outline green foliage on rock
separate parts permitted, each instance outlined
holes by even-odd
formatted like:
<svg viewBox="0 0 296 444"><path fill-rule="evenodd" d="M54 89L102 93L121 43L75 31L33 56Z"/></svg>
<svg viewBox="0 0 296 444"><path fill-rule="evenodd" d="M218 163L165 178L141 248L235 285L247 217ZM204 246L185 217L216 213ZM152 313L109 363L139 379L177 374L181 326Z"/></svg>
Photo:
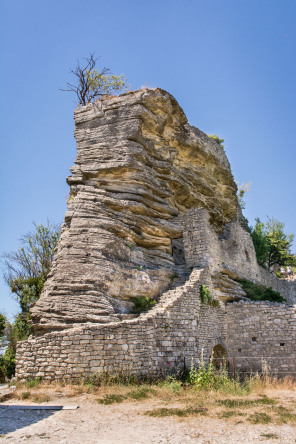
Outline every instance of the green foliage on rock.
<svg viewBox="0 0 296 444"><path fill-rule="evenodd" d="M209 139L210 138L220 145L220 146L224 151L224 144L223 146L224 140L225 139L221 138L215 134L208 135Z"/></svg>
<svg viewBox="0 0 296 444"><path fill-rule="evenodd" d="M271 270L272 270L274 266L287 265L296 265L296 257L291 252L291 248L294 237L294 234L286 234L284 231L284 223L281 222L273 218L268 217L266 223L261 222L257 217L255 226L251 228L251 233L256 253L258 264Z"/></svg>
<svg viewBox="0 0 296 444"><path fill-rule="evenodd" d="M219 301L214 299L211 294L209 289L206 285L202 284L200 287L200 295L201 301L203 304L207 304L213 307L217 307L219 305Z"/></svg>
<svg viewBox="0 0 296 444"><path fill-rule="evenodd" d="M237 194L238 202L241 208L241 209L245 209L246 203L244 199L245 195L250 191L251 184L250 182L246 183L241 183L240 185L237 181L238 189Z"/></svg>
<svg viewBox="0 0 296 444"><path fill-rule="evenodd" d="M271 287L265 287L261 285L256 284L248 280L245 279L236 280L242 285L243 290L246 292L248 298L254 301L267 301L283 303L285 302L285 299L281 296L279 292L274 291Z"/></svg>
<svg viewBox="0 0 296 444"><path fill-rule="evenodd" d="M140 296L133 298L134 307L133 308L133 312L136 313L140 313L144 311L146 311L155 305L156 301L155 299L148 297L143 296Z"/></svg>

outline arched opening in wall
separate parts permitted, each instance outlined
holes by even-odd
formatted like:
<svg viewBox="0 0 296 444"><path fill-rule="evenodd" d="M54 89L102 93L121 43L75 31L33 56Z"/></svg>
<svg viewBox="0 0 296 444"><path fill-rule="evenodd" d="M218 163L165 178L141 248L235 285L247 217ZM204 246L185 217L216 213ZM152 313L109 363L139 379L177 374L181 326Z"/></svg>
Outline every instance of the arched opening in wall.
<svg viewBox="0 0 296 444"><path fill-rule="evenodd" d="M174 238L176 239L172 239L172 256L173 254L174 263L177 265L183 265L186 263L185 258L184 251L184 247L183 238Z"/></svg>
<svg viewBox="0 0 296 444"><path fill-rule="evenodd" d="M227 359L228 355L226 350L221 344L214 346L213 350L212 351L212 361L215 368L218 369L227 365Z"/></svg>

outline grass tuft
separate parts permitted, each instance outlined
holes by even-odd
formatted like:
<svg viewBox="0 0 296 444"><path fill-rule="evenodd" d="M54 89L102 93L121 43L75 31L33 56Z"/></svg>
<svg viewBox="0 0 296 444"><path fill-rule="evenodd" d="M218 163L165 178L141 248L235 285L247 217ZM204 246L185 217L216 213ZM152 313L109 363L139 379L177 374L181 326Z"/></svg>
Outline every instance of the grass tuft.
<svg viewBox="0 0 296 444"><path fill-rule="evenodd" d="M119 403L123 402L126 398L126 397L122 395L110 394L111 395L107 395L103 398L96 401L100 404L109 405L115 403Z"/></svg>
<svg viewBox="0 0 296 444"><path fill-rule="evenodd" d="M139 389L127 393L127 397L128 397L135 400L139 400L146 399L148 398L150 394L156 394L156 391L150 388L146 387L140 387Z"/></svg>
<svg viewBox="0 0 296 444"><path fill-rule="evenodd" d="M29 379L26 383L26 387L29 388L33 388L39 386L41 383L41 377L37 377L35 378Z"/></svg>
<svg viewBox="0 0 296 444"><path fill-rule="evenodd" d="M249 416L248 421L252 423L253 424L267 424L272 422L272 420L271 416L270 416L265 413L263 413L255 412L255 413Z"/></svg>
<svg viewBox="0 0 296 444"><path fill-rule="evenodd" d="M195 415L206 415L207 413L207 409L199 407L196 408L190 407L186 408L165 408L153 409L155 410L145 412L146 415L154 417L161 417L174 416L183 417Z"/></svg>
<svg viewBox="0 0 296 444"><path fill-rule="evenodd" d="M20 397L22 400L29 399L31 397L31 393L28 391L24 391L26 392L22 392L20 396Z"/></svg>
<svg viewBox="0 0 296 444"><path fill-rule="evenodd" d="M231 411L223 411L220 416L222 418L229 418L235 416L243 416L246 414L244 413L235 411L229 410Z"/></svg>
<svg viewBox="0 0 296 444"><path fill-rule="evenodd" d="M276 404L276 400L266 397L261 397L263 398L258 398L253 400L235 399L230 399L218 400L217 403L218 405L222 405L229 408L242 407L249 407L261 405L272 405Z"/></svg>
<svg viewBox="0 0 296 444"><path fill-rule="evenodd" d="M41 393L34 395L33 400L34 403L42 403L50 401L50 397L48 395Z"/></svg>

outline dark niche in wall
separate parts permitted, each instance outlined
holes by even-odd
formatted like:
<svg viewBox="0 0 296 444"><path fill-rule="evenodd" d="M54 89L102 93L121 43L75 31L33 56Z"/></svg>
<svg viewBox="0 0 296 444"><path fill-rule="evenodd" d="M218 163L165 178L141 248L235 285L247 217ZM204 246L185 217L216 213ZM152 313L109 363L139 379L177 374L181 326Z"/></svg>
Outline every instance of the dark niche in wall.
<svg viewBox="0 0 296 444"><path fill-rule="evenodd" d="M183 238L175 238L177 239L172 239L172 253L175 265L183 265L187 262L185 262L184 248Z"/></svg>

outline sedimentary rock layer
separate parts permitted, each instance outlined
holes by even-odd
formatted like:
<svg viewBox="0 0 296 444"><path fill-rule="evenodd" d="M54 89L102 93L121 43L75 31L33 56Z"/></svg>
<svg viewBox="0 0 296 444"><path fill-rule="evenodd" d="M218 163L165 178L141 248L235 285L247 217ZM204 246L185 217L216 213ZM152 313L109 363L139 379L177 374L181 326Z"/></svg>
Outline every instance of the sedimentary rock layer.
<svg viewBox="0 0 296 444"><path fill-rule="evenodd" d="M142 90L103 100L78 108L75 112L75 136L77 143L77 156L68 181L70 188L68 207L52 269L40 298L32 310L33 325L36 333L46 330L60 329L87 322L106 323L119 320L121 314L130 312L133 306L133 298L141 295L157 298L170 284L172 275L180 265L181 254L174 260L172 245L181 245L183 232L179 217L191 208L205 207L210 215L210 220L216 231L220 232L225 224L236 219L237 211L236 185L232 176L229 163L222 148L198 129L188 124L185 114L172 96L163 90Z"/></svg>

